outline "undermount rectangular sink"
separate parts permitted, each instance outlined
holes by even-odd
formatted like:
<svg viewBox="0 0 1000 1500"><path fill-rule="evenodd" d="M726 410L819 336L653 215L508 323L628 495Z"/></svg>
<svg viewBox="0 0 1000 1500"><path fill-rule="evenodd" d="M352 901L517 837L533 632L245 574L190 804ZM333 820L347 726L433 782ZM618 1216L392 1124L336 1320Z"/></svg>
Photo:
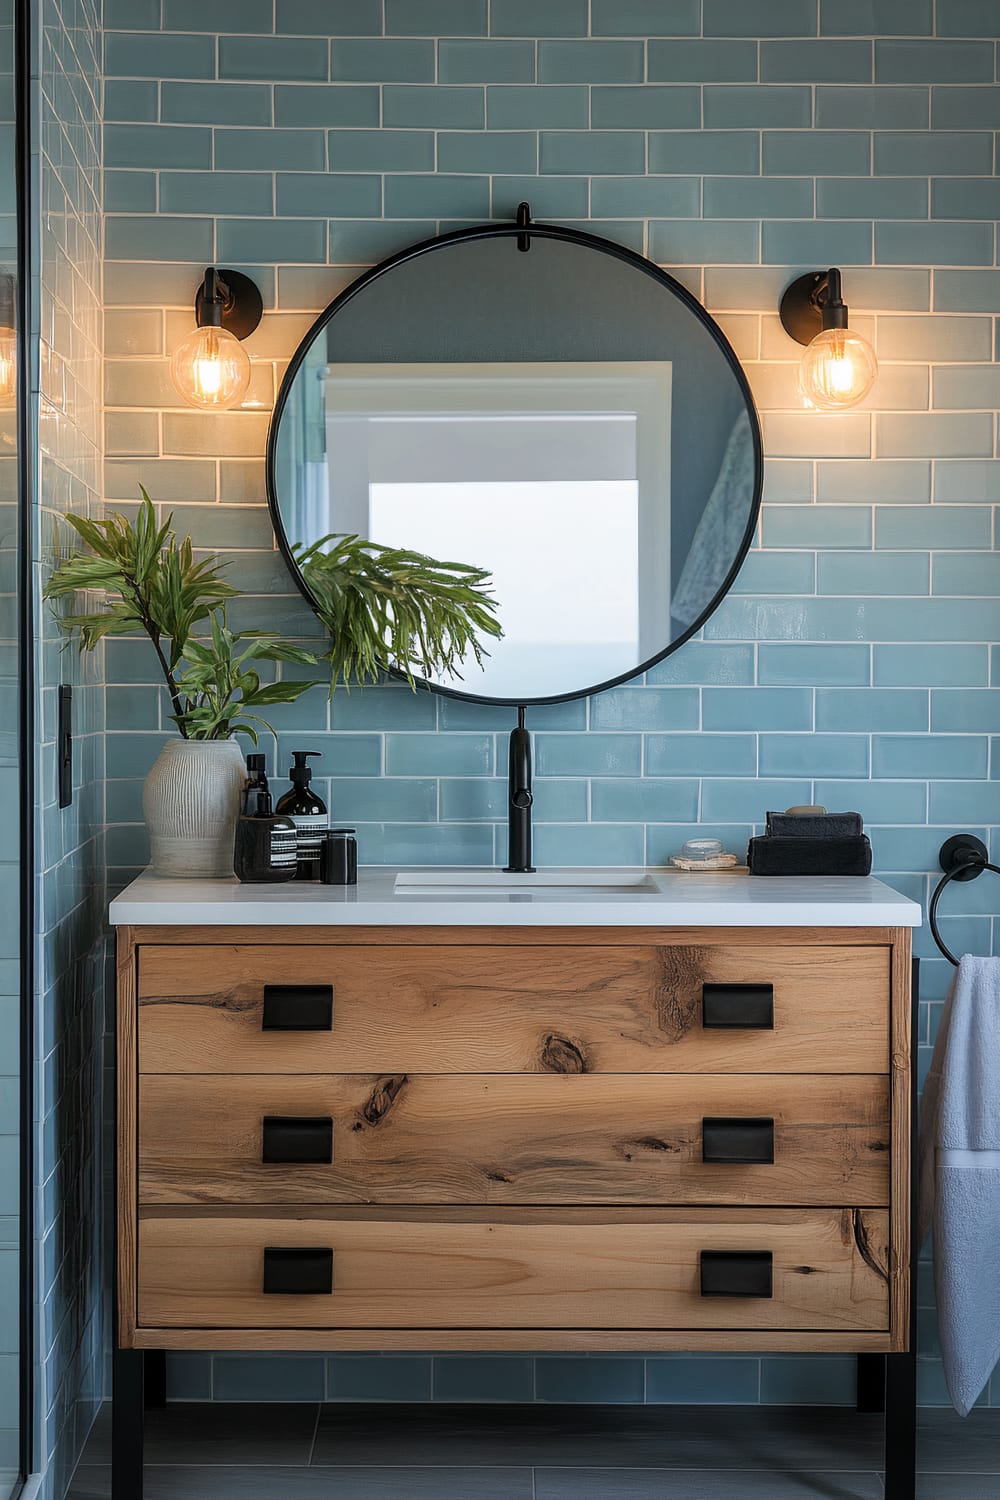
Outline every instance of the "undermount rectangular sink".
<svg viewBox="0 0 1000 1500"><path fill-rule="evenodd" d="M527 874L510 873L495 869L459 869L401 870L396 877L394 887L396 894L490 893L501 894L540 891L556 893L567 891L603 893L656 894L660 888L650 875L641 871L589 870L545 870Z"/></svg>

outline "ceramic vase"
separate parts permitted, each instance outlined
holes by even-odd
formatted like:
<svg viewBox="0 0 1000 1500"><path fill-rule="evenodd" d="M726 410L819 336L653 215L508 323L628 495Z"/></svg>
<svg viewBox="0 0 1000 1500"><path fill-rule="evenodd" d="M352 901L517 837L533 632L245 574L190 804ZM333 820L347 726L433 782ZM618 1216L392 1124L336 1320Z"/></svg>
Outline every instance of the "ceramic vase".
<svg viewBox="0 0 1000 1500"><path fill-rule="evenodd" d="M212 878L232 876L235 828L247 774L241 750L235 739L208 741L176 739L169 740L146 778L143 793L143 809L151 846L151 872L158 876L178 878Z"/></svg>

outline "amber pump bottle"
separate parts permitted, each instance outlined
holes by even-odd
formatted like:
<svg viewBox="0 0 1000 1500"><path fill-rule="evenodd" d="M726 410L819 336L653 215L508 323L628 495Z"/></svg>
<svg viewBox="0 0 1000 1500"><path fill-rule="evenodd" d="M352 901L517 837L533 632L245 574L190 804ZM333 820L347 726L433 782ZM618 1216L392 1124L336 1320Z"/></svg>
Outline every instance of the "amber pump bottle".
<svg viewBox="0 0 1000 1500"><path fill-rule="evenodd" d="M255 795L257 790L269 791L269 786L266 770L266 755L259 753L251 753L246 756L247 776L247 783L244 795L244 807L251 802L256 806Z"/></svg>

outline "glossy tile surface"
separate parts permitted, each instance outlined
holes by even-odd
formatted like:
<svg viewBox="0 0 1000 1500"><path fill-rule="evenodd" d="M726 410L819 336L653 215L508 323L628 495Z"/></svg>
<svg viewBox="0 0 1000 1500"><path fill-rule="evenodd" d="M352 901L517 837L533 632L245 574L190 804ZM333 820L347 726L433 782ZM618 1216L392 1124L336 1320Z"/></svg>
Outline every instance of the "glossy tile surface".
<svg viewBox="0 0 1000 1500"><path fill-rule="evenodd" d="M169 1468L148 1466L144 1476L144 1500L276 1500L332 1500L399 1500L465 1500L535 1500L532 1470L483 1468L421 1469L374 1467L370 1469L337 1471L335 1480L328 1469L218 1467L195 1468L181 1465ZM66 1500L110 1500L110 1473L106 1468L81 1469Z"/></svg>
<svg viewBox="0 0 1000 1500"><path fill-rule="evenodd" d="M492 1406L227 1406L177 1405L150 1413L146 1500L264 1500L279 1494L289 1500L388 1500L400 1497L487 1500L707 1500L785 1500L812 1495L832 1500L880 1500L881 1418L825 1408L694 1407L674 1408ZM952 1413L926 1414L920 1425L918 1500L986 1500L1000 1494L1000 1415L981 1409L964 1425ZM108 1412L105 1408L85 1452L67 1500L109 1500Z"/></svg>
<svg viewBox="0 0 1000 1500"><path fill-rule="evenodd" d="M104 817L105 682L102 653L66 652L53 610L38 605L36 630L35 1007L34 1288L37 1341L34 1358L36 1464L46 1472L45 1500L57 1500L67 1484L103 1389L105 1265L102 1255L103 1068L105 960L104 885L107 845ZM30 230L38 317L33 400L38 432L30 542L37 581L69 547L68 510L94 518L102 514L102 318L101 85L96 68L102 45L100 5L94 0L39 0L34 6L34 133L35 221ZM64 682L73 687L74 795L70 808L57 807L55 689ZM167 42L178 79L205 76L189 44ZM147 447L148 424L125 419L129 442ZM15 1314L17 1295L5 1279L4 1314ZM141 110L148 88L131 95ZM134 64L137 51L124 43ZM141 249L143 231L131 243Z"/></svg>
<svg viewBox="0 0 1000 1500"><path fill-rule="evenodd" d="M688 646L613 696L535 713L537 856L548 863L659 863L697 832L725 837L736 851L761 825L771 794L863 810L881 875L916 900L929 898L940 841L964 823L997 841L1000 746L994 702L983 696L998 614L995 323L1000 294L996 249L998 89L996 0L384 0L104 0L107 396L105 492L116 505L134 500L140 479L201 546L231 552L251 597L232 616L315 640L317 628L273 551L263 492L268 412L287 360L314 316L369 263L460 222L510 217L525 198L536 216L577 223L636 248L673 272L719 318L743 361L763 419L767 458L762 523L733 595ZM379 688L276 708L264 747L280 777L293 747L323 749L316 781L339 821L357 823L363 862L505 863L504 738L511 717ZM66 478L99 496L94 339L98 140L93 0L41 0L53 45L44 56L49 239L65 236L42 289L60 336L46 386L55 457L42 477L54 511L68 503ZM251 341L254 406L205 420L172 404L165 362L190 323L193 288L211 253L251 267L265 297L265 322ZM861 408L837 416L804 409L795 384L799 350L781 330L776 306L792 272L841 257L851 309L882 360L881 382ZM107 849L116 886L146 860L140 783L170 729L144 642L114 642L106 649L108 698L95 680L87 713L107 712ZM45 867L71 887L101 865L94 833L44 810ZM981 882L947 892L948 916L985 951L1000 947L997 898ZM425 1354L412 1384L369 1364L354 1394L435 1392L435 1357ZM919 1025L925 1056L948 976L947 966L927 954ZM575 1362L558 1391L619 1393L612 1367ZM213 1390L211 1356L170 1365L179 1394ZM266 1394L250 1360L232 1359L215 1394ZM756 1389L765 1401L789 1389L786 1365L755 1360ZM817 1384L849 1404L851 1370L831 1363ZM930 1343L920 1389L929 1401L943 1398ZM47 684L68 663L47 639ZM314 1391L315 1370L304 1361L291 1388ZM69 1432L69 1408L58 1407L45 1428ZM689 1360L692 1390L705 1388L702 1363ZM327 1395L352 1394L347 1366Z"/></svg>

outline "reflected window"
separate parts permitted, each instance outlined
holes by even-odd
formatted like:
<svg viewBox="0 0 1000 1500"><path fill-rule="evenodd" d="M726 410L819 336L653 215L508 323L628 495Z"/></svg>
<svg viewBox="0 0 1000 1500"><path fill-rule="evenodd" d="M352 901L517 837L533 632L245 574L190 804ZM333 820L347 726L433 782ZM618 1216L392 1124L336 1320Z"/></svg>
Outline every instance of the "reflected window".
<svg viewBox="0 0 1000 1500"><path fill-rule="evenodd" d="M637 593L637 482L606 480L580 482L512 480L498 483L376 484L371 487L371 539L390 545L427 550L432 556L465 560L488 556L505 632L501 640L489 643L490 655L481 672L471 663L463 676L466 687L496 695L538 696L548 691L552 677L607 679L620 671L621 660L639 660ZM558 567L565 591L553 608L552 576ZM507 529L498 532L491 518L501 512L507 519ZM606 525L610 514L619 522L612 532Z"/></svg>
<svg viewBox="0 0 1000 1500"><path fill-rule="evenodd" d="M481 668L470 659L462 683L468 691L494 697L535 697L556 692L565 680L608 681L660 649L669 629L670 364L364 365L330 365L322 372L326 439L302 505L302 534L355 533L371 540L489 569L505 633Z"/></svg>

